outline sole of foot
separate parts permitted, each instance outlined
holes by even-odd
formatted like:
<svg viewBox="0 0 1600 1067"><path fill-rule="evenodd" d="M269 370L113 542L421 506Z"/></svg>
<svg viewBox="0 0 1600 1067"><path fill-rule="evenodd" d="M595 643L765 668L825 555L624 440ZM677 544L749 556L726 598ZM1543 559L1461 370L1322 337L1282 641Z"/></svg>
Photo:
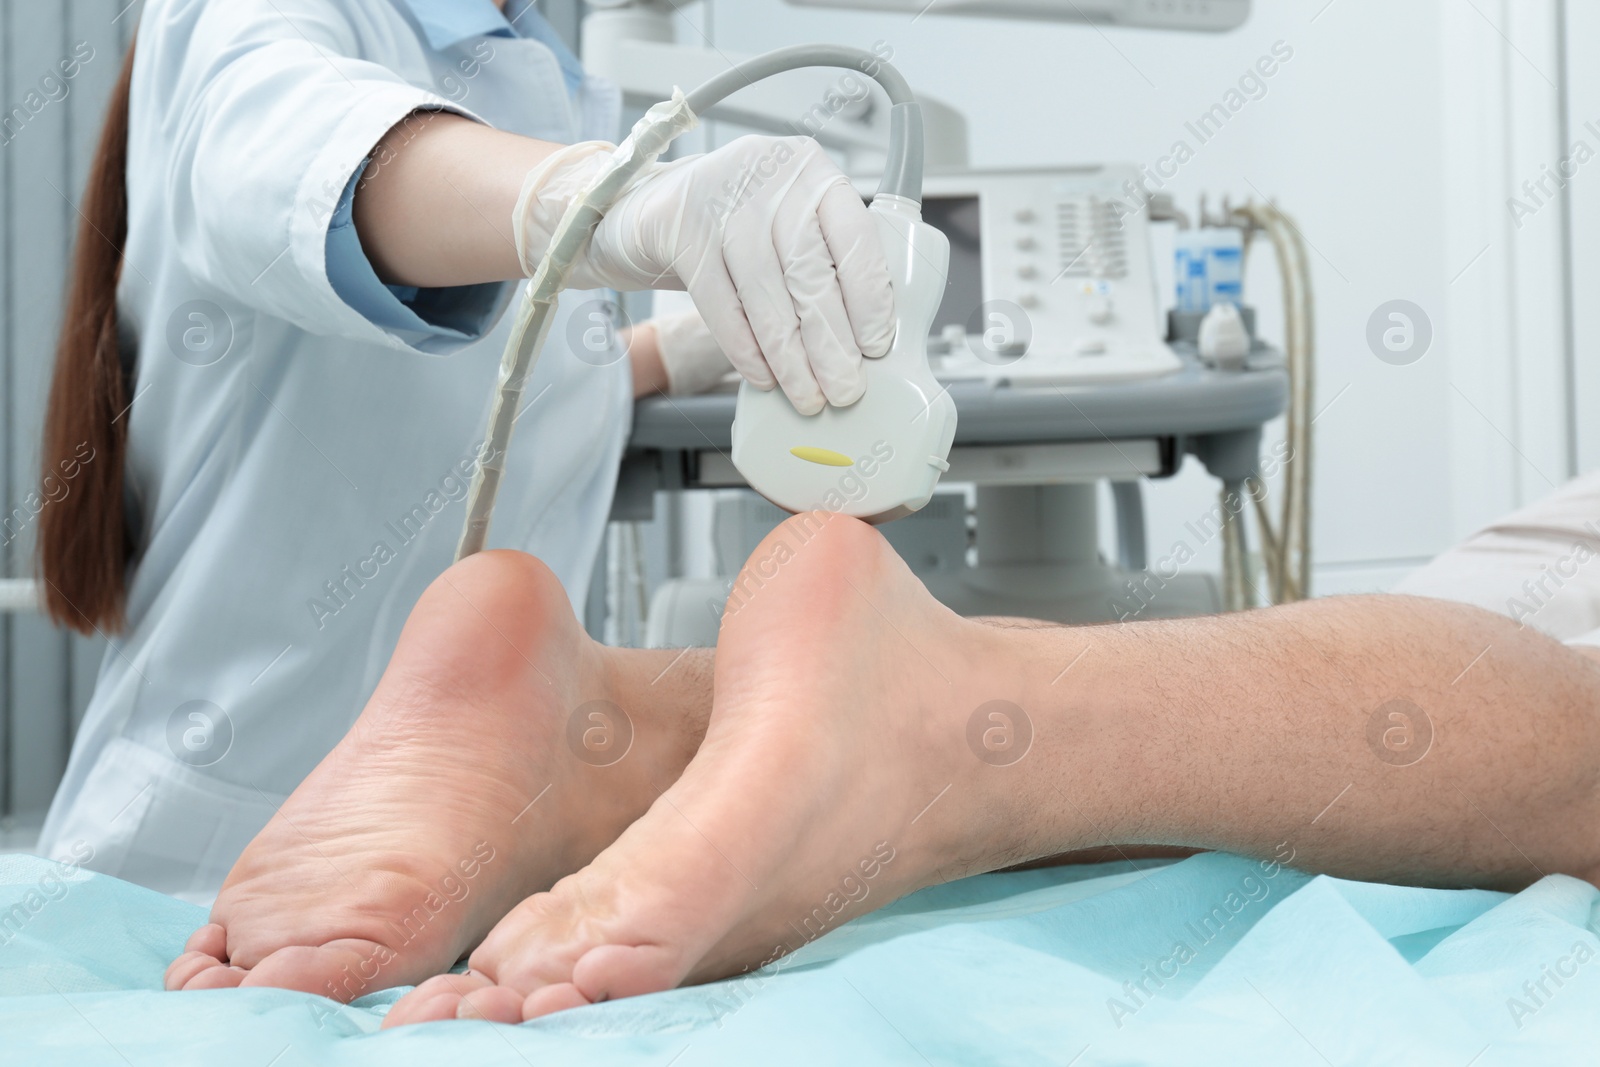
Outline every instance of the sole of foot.
<svg viewBox="0 0 1600 1067"><path fill-rule="evenodd" d="M1019 672L1008 670L998 630L958 617L936 602L876 531L852 519L816 514L791 517L761 544L734 585L717 647L714 708L703 745L681 778L589 866L515 906L472 955L470 974L432 978L395 1005L385 1026L466 1015L511 1023L570 1008L719 977L769 963L851 918L926 885L1032 858L1013 833L1019 802L1002 761L987 757L971 727L991 728L981 709L1018 699Z"/></svg>
<svg viewBox="0 0 1600 1067"><path fill-rule="evenodd" d="M694 749L675 731L654 730L649 708L625 708L615 653L591 642L574 617L565 590L542 563L524 553L491 550L457 563L431 585L410 615L388 668L352 730L300 785L239 859L221 889L210 917L165 974L169 990L274 985L348 1000L447 970L520 900L589 862L673 780Z"/></svg>

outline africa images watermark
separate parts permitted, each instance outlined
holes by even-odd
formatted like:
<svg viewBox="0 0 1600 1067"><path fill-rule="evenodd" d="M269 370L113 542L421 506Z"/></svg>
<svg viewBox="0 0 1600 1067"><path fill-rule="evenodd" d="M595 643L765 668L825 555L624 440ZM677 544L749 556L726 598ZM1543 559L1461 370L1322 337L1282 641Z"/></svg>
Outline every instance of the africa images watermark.
<svg viewBox="0 0 1600 1067"><path fill-rule="evenodd" d="M870 96L870 80L877 77L883 64L893 60L894 50L885 40L874 41L870 50L874 58L862 61L859 68L866 76L866 80L848 70L838 78L820 102L808 109L795 126L796 132L815 137L832 121L847 110L860 105Z"/></svg>
<svg viewBox="0 0 1600 1067"><path fill-rule="evenodd" d="M1567 583L1576 577L1580 568L1593 561L1600 552L1594 545L1600 545L1600 526L1593 519L1584 521L1583 529L1590 537L1592 544L1581 540L1574 540L1570 551L1551 562L1541 564L1539 576L1523 581L1521 588L1523 597L1511 596L1506 601L1506 614L1521 625L1544 609Z"/></svg>
<svg viewBox="0 0 1600 1067"><path fill-rule="evenodd" d="M0 913L0 947L8 945L19 936L38 914L51 904L65 898L71 890L74 878L83 866L94 858L94 848L80 839L70 847L70 859L53 861L46 872L9 908Z"/></svg>
<svg viewBox="0 0 1600 1067"><path fill-rule="evenodd" d="M495 848L487 841L479 841L473 847L470 854L456 862L453 871L445 874L410 910L387 922L392 937L389 944L380 944L354 965L345 964L338 979L325 981L326 997L345 1004L383 987L377 982L382 969L396 960L400 950L422 936L432 923L451 906L463 903L472 893L472 882L497 856ZM320 1030L325 1019L337 1013L323 1001L313 1001L310 1007Z"/></svg>
<svg viewBox="0 0 1600 1067"><path fill-rule="evenodd" d="M57 469L45 474L38 489L30 490L23 498L20 504L10 509L0 520L0 546L11 544L49 505L59 503L69 495L72 481L78 477L84 467L95 460L97 453L86 441L79 444L72 455L59 461Z"/></svg>
<svg viewBox="0 0 1600 1067"><path fill-rule="evenodd" d="M463 103L471 94L471 81L477 78L487 64L496 58L495 49L487 38L472 45L470 54L457 62L453 71L445 74L438 82L443 95L453 103Z"/></svg>
<svg viewBox="0 0 1600 1067"><path fill-rule="evenodd" d="M1580 138L1572 143L1566 154L1558 160L1553 167L1548 163L1541 163L1538 177L1524 180L1520 188L1521 195L1507 198L1506 207L1518 230L1550 203L1558 199L1560 194L1577 175L1582 168L1599 154L1588 138ZM1600 120L1591 118L1581 128L1600 145Z"/></svg>
<svg viewBox="0 0 1600 1067"><path fill-rule="evenodd" d="M801 944L793 948L784 943L777 944L765 960L758 966L719 984L717 995L711 1001L714 1020L720 1030L728 1018L743 1007L785 968L787 959L796 951L840 925L841 916L853 905L860 905L871 895L872 883L897 856L895 848L886 840L877 843L869 854L861 859L797 924L791 921L790 925L800 936Z"/></svg>
<svg viewBox="0 0 1600 1067"><path fill-rule="evenodd" d="M487 458L487 445L480 442L450 469L435 487L430 488L419 501L394 519L384 523L383 529L388 536L375 541L366 555L342 567L335 576L322 583L323 596L307 598L307 607L317 630L325 629L328 620L347 608L368 584L380 577L384 568L399 557L449 505L465 498L473 478Z"/></svg>
<svg viewBox="0 0 1600 1067"><path fill-rule="evenodd" d="M781 568L821 529L831 515L841 513L851 504L864 499L869 490L868 482L896 457L893 446L885 440L879 440L872 445L868 453L843 470L835 484L824 494L818 508L798 514L787 528L798 538L792 545L788 537L780 535L760 558L752 556L729 586L727 597L723 600L708 598L707 609L719 620L737 612L776 576Z"/></svg>
<svg viewBox="0 0 1600 1067"><path fill-rule="evenodd" d="M872 57L861 61L859 68L868 77L864 80L853 71L847 71L826 91L821 99L791 124L797 135L815 138L841 114L867 100L870 93L870 79L876 76L883 63L892 59L895 50L881 39L872 46ZM768 149L739 175L724 181L719 196L713 196L707 204L711 215L723 223L751 199L788 164L794 160L804 144L793 138L775 138Z"/></svg>
<svg viewBox="0 0 1600 1067"><path fill-rule="evenodd" d="M1177 978L1181 970L1227 930L1232 920L1253 905L1265 902L1272 892L1271 880L1293 861L1296 851L1285 842L1277 847L1275 859L1257 861L1256 870L1243 875L1229 892L1199 918L1185 923L1182 936L1178 937L1165 955L1140 967L1139 977L1123 982L1121 997L1114 996L1107 998L1107 1010L1118 1029L1153 1000L1155 992Z"/></svg>
<svg viewBox="0 0 1600 1067"><path fill-rule="evenodd" d="M1265 500L1266 480L1274 477L1293 456L1293 447L1285 440L1276 443L1261 462L1256 477L1249 482L1244 493L1228 491L1200 517L1185 523L1184 530L1188 536L1179 538L1164 555L1145 571L1137 573L1126 581L1122 598L1108 602L1110 608L1119 623L1138 619L1153 603L1157 597L1198 555L1199 550L1219 538L1229 521L1238 521L1248 502Z"/></svg>
<svg viewBox="0 0 1600 1067"><path fill-rule="evenodd" d="M0 147L9 147L23 129L54 103L65 101L71 92L71 83L81 72L84 66L96 58L96 51L88 41L78 41L68 55L59 60L38 79L36 86L24 93L20 101L0 113Z"/></svg>
<svg viewBox="0 0 1600 1067"><path fill-rule="evenodd" d="M1196 158L1199 150L1216 138L1231 121L1251 104L1265 98L1269 92L1269 83L1295 55L1293 47L1283 40L1278 40L1239 76L1234 86L1227 89L1219 99L1195 118L1184 123L1184 134L1175 140L1167 153L1140 168L1138 178L1125 181L1123 189L1126 198L1113 198L1111 206L1118 219L1145 211L1152 197L1178 176L1183 167Z"/></svg>
<svg viewBox="0 0 1600 1067"><path fill-rule="evenodd" d="M735 614L753 599L768 583L776 578L783 566L796 557L799 550L809 543L829 517L820 511L800 512L784 533L779 535L768 551L747 561L737 577L731 581L727 597L720 601L714 597L707 599L706 608L720 621ZM791 544L788 533L794 534L795 543Z"/></svg>
<svg viewBox="0 0 1600 1067"><path fill-rule="evenodd" d="M1595 957L1595 948L1586 942L1580 941L1574 943L1570 950L1553 962L1541 965L1539 978L1525 981L1521 989L1522 997L1512 996L1507 999L1506 1007L1518 1031L1523 1028L1527 1020L1543 1009L1566 984L1577 976L1581 967Z"/></svg>

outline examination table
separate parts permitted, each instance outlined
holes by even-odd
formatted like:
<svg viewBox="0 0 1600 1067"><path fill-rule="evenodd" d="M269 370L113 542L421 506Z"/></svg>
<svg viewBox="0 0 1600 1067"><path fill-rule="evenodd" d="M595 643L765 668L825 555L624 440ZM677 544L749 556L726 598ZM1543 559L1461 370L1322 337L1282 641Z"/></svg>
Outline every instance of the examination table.
<svg viewBox="0 0 1600 1067"><path fill-rule="evenodd" d="M344 1006L314 995L263 989L165 993L162 973L205 910L108 877L63 868L28 856L0 856L0 1064L225 1064L229 1067L297 1067L310 1064L501 1064L663 1067L861 1064L1436 1064L1454 1067L1600 1062L1600 944L1594 932L1596 889L1571 877L1549 876L1520 894L1404 888L1311 877L1274 864L1211 853L1178 862L1138 862L988 875L932 888L830 933L768 973L574 1010L521 1026L443 1021L379 1033L380 1017L399 994L391 990Z"/></svg>

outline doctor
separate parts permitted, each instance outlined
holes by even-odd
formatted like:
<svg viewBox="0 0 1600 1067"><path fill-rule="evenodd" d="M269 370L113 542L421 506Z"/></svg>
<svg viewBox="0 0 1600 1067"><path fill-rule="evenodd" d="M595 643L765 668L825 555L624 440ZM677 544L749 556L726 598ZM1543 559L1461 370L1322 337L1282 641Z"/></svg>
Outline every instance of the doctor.
<svg viewBox="0 0 1600 1067"><path fill-rule="evenodd" d="M516 287L537 262L566 203L585 188L619 129L618 90L585 73L528 0L148 0L91 176L44 438L44 470L66 478L70 492L40 517L40 568L53 618L112 639L39 851L90 858L86 866L189 899L209 899L247 843L355 720L389 658L411 606L452 559ZM647 172L601 225L569 293L532 380L497 510L493 544L538 555L580 604L597 555L636 393L691 389L732 365L757 386L782 388L802 411L855 401L863 387L859 360L886 352L893 330L890 282L871 220L843 177L809 139L753 138ZM705 317L647 324L622 343L586 345L611 289L686 288Z"/></svg>

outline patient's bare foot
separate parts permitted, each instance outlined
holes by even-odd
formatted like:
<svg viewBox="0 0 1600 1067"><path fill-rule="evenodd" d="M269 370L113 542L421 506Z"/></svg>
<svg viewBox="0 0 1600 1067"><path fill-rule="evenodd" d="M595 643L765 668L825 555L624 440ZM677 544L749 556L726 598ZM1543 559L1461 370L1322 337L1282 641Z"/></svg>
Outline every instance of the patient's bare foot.
<svg viewBox="0 0 1600 1067"><path fill-rule="evenodd" d="M541 563L522 552L481 552L453 566L429 587L411 614L386 672L355 726L301 785L235 864L204 926L166 973L169 990L267 984L318 993L345 1000L445 971L518 901L582 866L643 811L684 766L697 740L692 722L656 723L652 707L626 706L642 684L632 677L640 654L608 650L591 641L578 625L561 585ZM632 723L631 732L615 712L619 704Z"/></svg>
<svg viewBox="0 0 1600 1067"><path fill-rule="evenodd" d="M781 956L852 917L923 886L1040 855L1019 838L1015 778L969 745L969 725L985 703L1018 698L1023 671L1009 670L997 629L957 617L934 600L875 530L852 519L815 514L793 517L770 536L746 565L723 622L716 659L715 708L703 746L681 778L588 867L520 903L472 955L469 975L435 978L395 1005L386 1026L455 1014L515 1022L561 1009L727 975ZM983 716L977 736L1004 723Z"/></svg>

